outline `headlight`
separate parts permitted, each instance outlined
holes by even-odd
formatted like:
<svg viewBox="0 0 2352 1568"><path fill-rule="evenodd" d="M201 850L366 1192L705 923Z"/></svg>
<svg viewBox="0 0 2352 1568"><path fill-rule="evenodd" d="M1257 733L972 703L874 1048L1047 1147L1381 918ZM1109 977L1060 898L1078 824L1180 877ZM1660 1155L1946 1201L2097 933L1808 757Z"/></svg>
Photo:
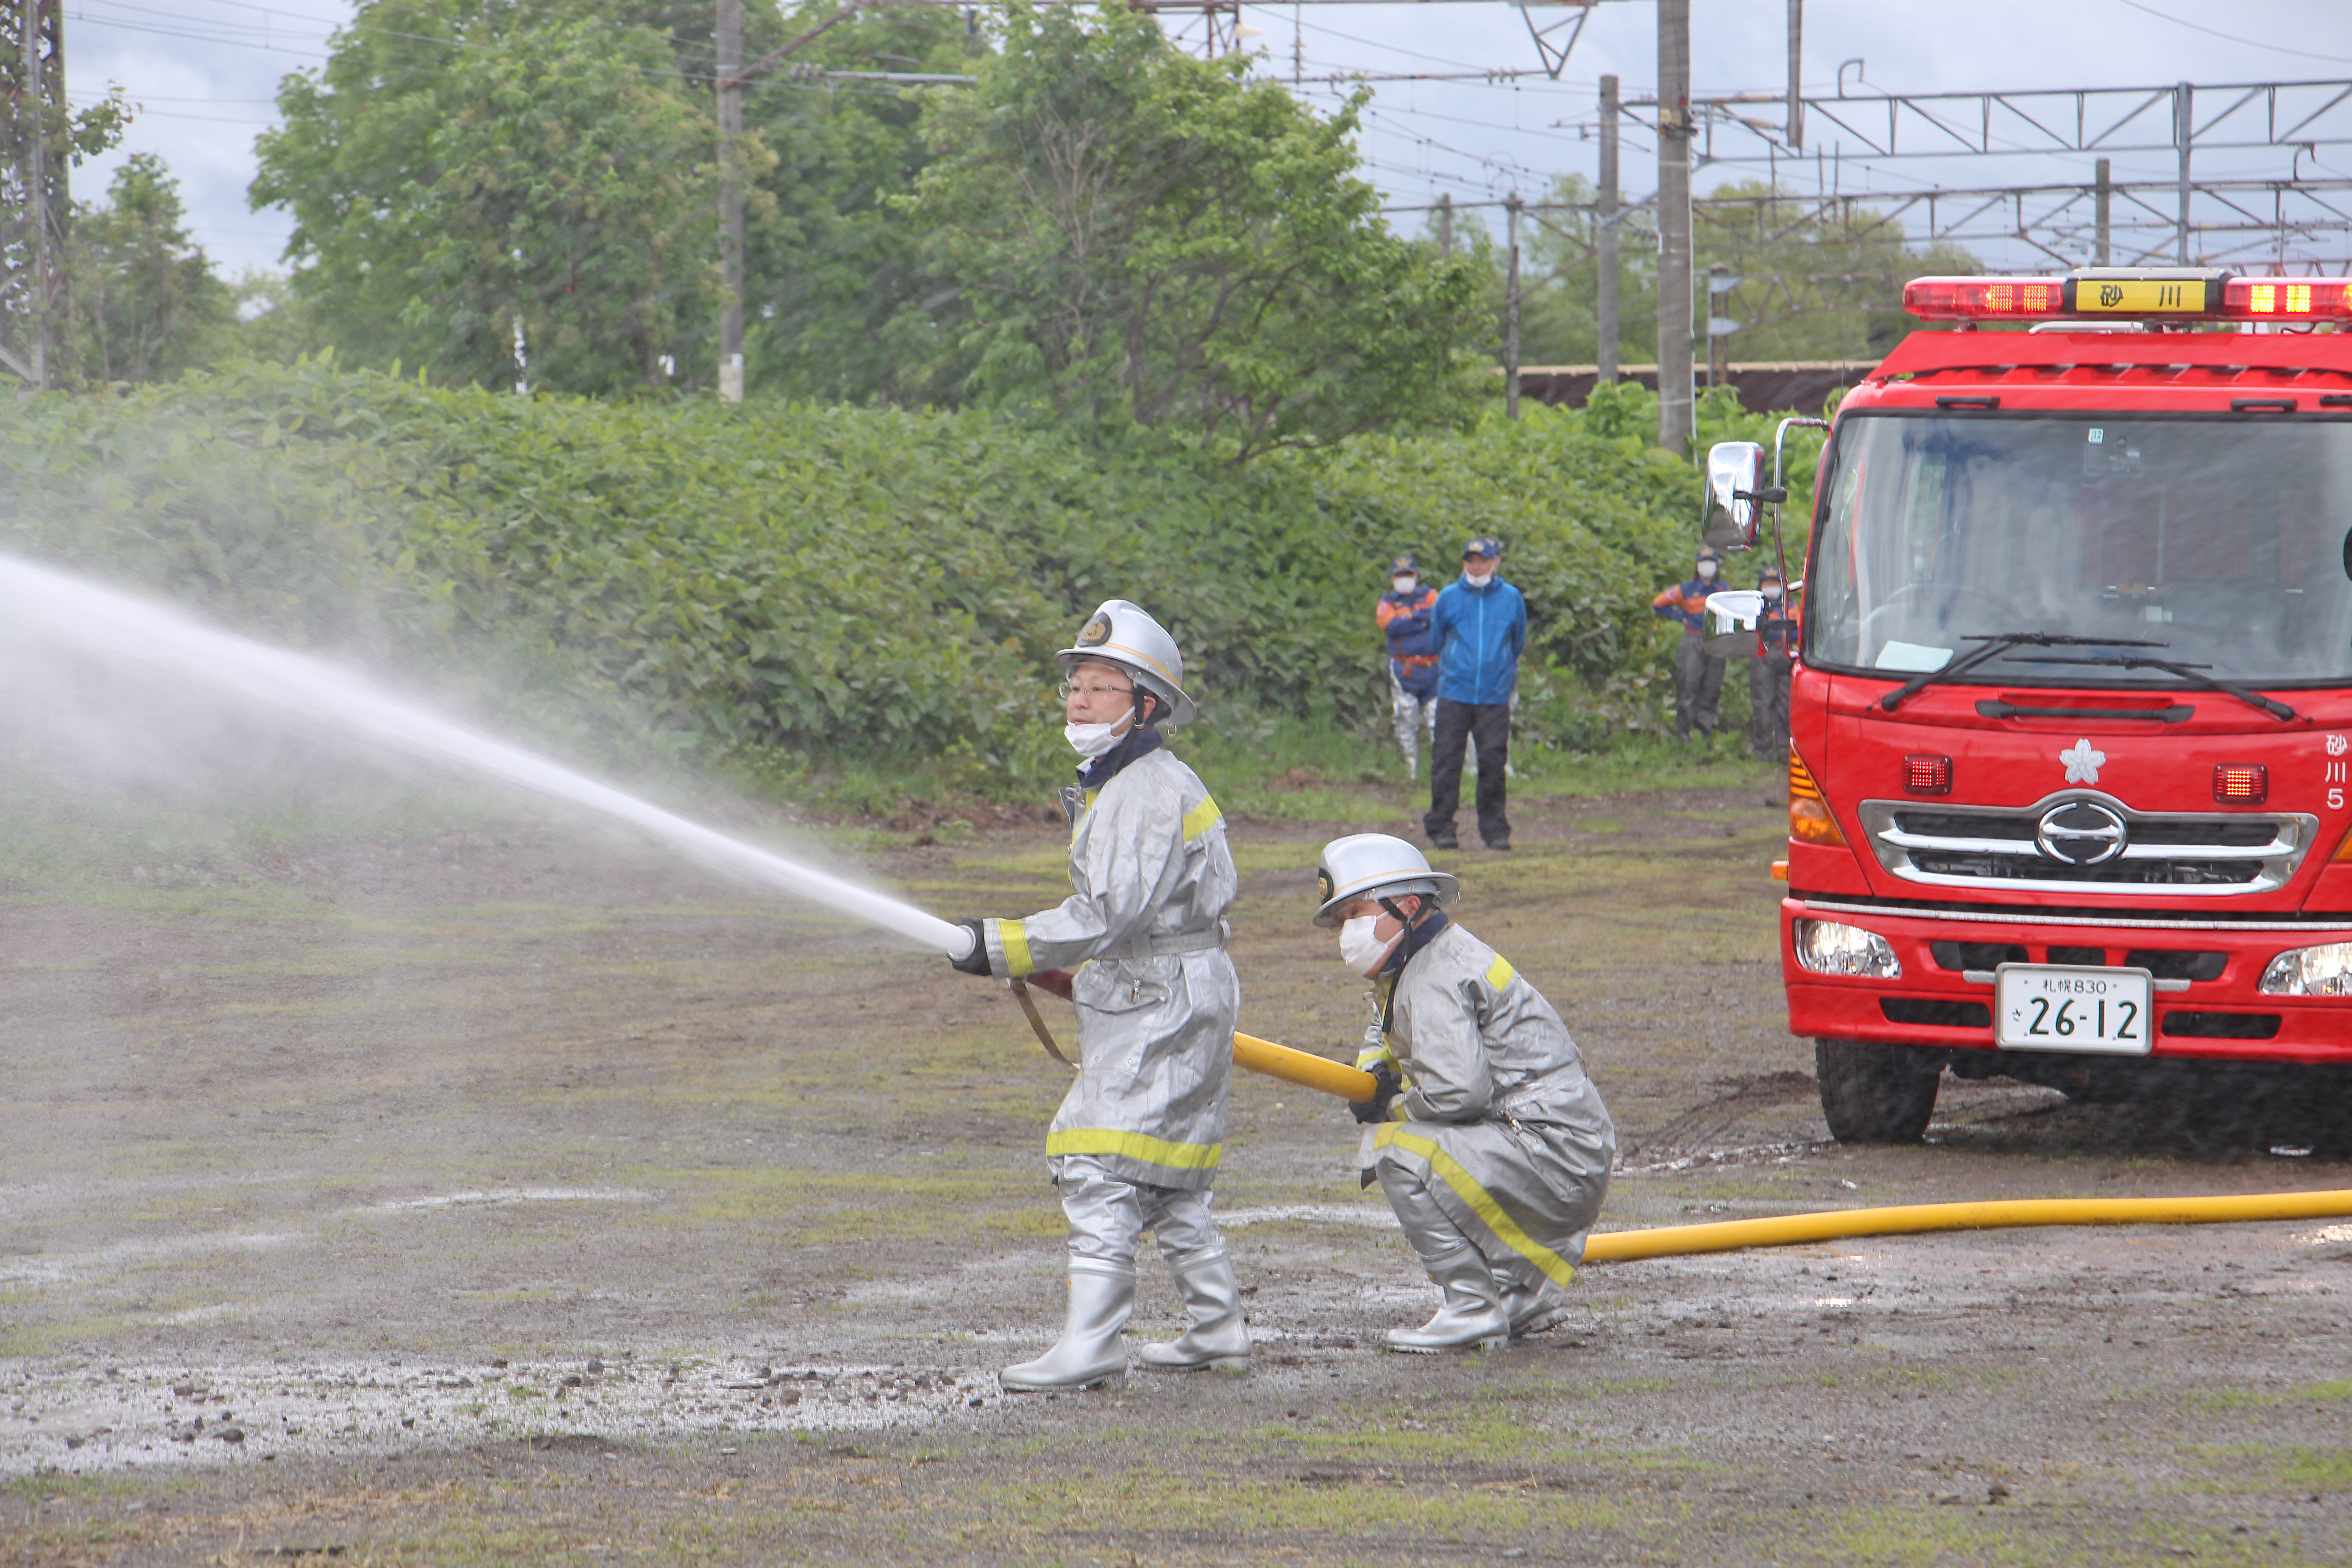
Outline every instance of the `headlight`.
<svg viewBox="0 0 2352 1568"><path fill-rule="evenodd" d="M1888 941L1876 933L1838 922L1801 920L1795 923L1794 950L1801 968L1818 973L1891 979L1901 978L1902 968ZM2352 955L2352 945L2347 945L2347 953Z"/></svg>
<svg viewBox="0 0 2352 1568"><path fill-rule="evenodd" d="M2268 964L2259 983L2258 990L2265 994L2327 996L2352 994L2352 942L2339 942L2282 952Z"/></svg>

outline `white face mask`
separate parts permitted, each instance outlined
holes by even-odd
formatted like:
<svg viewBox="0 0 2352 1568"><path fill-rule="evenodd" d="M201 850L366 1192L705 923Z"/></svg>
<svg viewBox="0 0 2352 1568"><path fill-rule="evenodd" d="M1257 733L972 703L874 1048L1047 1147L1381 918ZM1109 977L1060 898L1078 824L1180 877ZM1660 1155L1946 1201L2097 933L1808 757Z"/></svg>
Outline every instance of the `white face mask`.
<svg viewBox="0 0 2352 1568"><path fill-rule="evenodd" d="M1066 740L1078 754L1090 760L1101 757L1118 745L1131 727L1133 715L1129 715L1113 723L1065 723Z"/></svg>
<svg viewBox="0 0 2352 1568"><path fill-rule="evenodd" d="M1410 594L1417 584L1417 578L1411 575L1400 575L1391 578L1393 591L1399 594Z"/></svg>
<svg viewBox="0 0 2352 1568"><path fill-rule="evenodd" d="M1378 915L1367 915L1345 921L1340 927L1339 946L1342 960L1353 973L1369 977L1385 958L1392 942L1381 941L1375 933L1381 918Z"/></svg>
<svg viewBox="0 0 2352 1568"><path fill-rule="evenodd" d="M1778 600L1782 596L1783 589L1780 584L1776 584L1764 586L1759 590L1767 600Z"/></svg>
<svg viewBox="0 0 2352 1568"><path fill-rule="evenodd" d="M1696 563L1696 576L1702 580L1711 580L1717 574L1717 563L1712 561L1702 561Z"/></svg>
<svg viewBox="0 0 2352 1568"><path fill-rule="evenodd" d="M1495 574L1492 568L1482 574L1473 572L1465 566L1463 575L1465 582L1475 588L1484 588L1494 580Z"/></svg>

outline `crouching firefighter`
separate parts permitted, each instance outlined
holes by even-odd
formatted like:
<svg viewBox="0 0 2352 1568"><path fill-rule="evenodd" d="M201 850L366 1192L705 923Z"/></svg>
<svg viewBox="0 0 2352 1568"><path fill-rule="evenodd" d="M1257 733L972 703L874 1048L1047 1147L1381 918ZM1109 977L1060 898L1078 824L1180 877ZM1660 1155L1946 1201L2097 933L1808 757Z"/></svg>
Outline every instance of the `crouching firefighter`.
<svg viewBox="0 0 2352 1568"><path fill-rule="evenodd" d="M1047 1166L1069 1221L1068 1310L1060 1341L1042 1358L1003 1371L1002 1384L1012 1392L1080 1388L1126 1372L1123 1331L1133 1307L1139 1233L1153 1230L1190 1310L1191 1325L1174 1342L1142 1347L1143 1364L1162 1370L1245 1369L1251 1345L1232 1265L1211 1212L1212 1184L1223 1152L1240 996L1236 974L1224 950L1237 878L1220 810L1194 773L1163 747L1160 731L1193 718L1176 642L1135 604L1111 599L1087 620L1073 647L1059 651L1068 742L1087 761L1062 798L1074 826L1068 858L1074 893L1058 907L1021 920L971 920L971 951L953 966L970 973L1019 978L1083 963L1067 983L1077 1017L1078 1072L1046 1137Z"/></svg>
<svg viewBox="0 0 2352 1568"><path fill-rule="evenodd" d="M1367 1128L1360 1161L1365 1185L1376 1179L1443 1299L1439 1311L1422 1327L1390 1330L1383 1343L1392 1351L1433 1352L1497 1342L1549 1328L1566 1315L1564 1292L1601 1204L1617 1147L1612 1120L1555 1008L1511 964L1442 912L1459 895L1456 878L1433 869L1415 847L1387 835L1356 835L1329 842L1319 859L1318 925L1339 928L1342 961L1372 982L1377 1014L1358 1064L1381 1080L1379 1096L1351 1108Z"/></svg>

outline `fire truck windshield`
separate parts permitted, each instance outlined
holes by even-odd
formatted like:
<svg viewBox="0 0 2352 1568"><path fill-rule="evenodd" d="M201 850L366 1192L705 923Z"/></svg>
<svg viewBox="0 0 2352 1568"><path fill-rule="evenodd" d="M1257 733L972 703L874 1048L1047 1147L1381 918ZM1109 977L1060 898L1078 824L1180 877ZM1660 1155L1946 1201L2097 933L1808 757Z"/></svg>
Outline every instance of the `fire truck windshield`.
<svg viewBox="0 0 2352 1568"><path fill-rule="evenodd" d="M2013 646L1956 678L1966 685L2176 686L2181 678L2157 668L2080 657L2082 641L2114 637L2118 653L2161 644L2161 657L2225 680L2263 686L2352 682L2352 422L2250 415L1997 415L1936 416L1856 413L1840 424L1830 461L1829 505L1808 586L1807 660L1821 666L1909 678L1944 666L1992 638L2042 632L2074 639L2078 657L2066 664L2036 663L2048 650Z"/></svg>

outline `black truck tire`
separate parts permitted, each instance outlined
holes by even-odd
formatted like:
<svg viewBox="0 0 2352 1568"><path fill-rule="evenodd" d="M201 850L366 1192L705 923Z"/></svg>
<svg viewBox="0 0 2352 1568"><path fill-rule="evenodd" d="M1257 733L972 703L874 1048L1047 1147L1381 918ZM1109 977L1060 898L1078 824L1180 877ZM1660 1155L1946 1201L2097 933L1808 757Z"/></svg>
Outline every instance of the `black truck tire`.
<svg viewBox="0 0 2352 1568"><path fill-rule="evenodd" d="M1841 1142L1875 1144L1916 1143L1920 1140L1932 1116L1946 1054L1944 1050L1894 1045L1823 1039L1816 1041L1816 1078L1824 1115L1832 1135Z"/></svg>

